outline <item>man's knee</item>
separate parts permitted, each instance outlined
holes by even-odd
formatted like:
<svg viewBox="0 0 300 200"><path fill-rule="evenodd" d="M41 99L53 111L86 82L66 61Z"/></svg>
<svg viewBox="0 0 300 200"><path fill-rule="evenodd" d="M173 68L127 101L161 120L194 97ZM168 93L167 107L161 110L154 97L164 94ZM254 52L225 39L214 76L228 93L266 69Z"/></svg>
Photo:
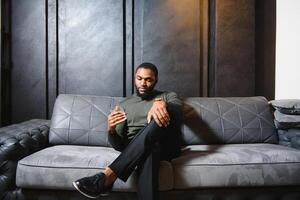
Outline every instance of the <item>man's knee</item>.
<svg viewBox="0 0 300 200"><path fill-rule="evenodd" d="M145 143L144 143L146 147L151 147L161 138L164 131L165 131L164 128L159 127L153 119L147 126L147 128L146 128L148 132L146 136L145 137Z"/></svg>

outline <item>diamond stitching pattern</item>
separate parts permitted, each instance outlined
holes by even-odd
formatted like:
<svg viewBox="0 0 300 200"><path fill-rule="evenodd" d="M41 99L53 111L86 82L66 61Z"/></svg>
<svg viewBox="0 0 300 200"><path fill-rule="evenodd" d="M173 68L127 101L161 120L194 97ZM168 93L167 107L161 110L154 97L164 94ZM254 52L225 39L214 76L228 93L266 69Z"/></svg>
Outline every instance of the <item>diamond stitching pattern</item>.
<svg viewBox="0 0 300 200"><path fill-rule="evenodd" d="M110 110L111 105L113 101L118 101L119 98L90 96L84 95L66 95L62 94L57 98L53 112L52 121L49 139L51 144L75 144L88 145L109 146L107 136L105 132L107 124L107 116Z"/></svg>
<svg viewBox="0 0 300 200"><path fill-rule="evenodd" d="M183 138L185 144L201 144L224 143L253 143L260 142L277 143L277 138L273 123L273 117L266 99L262 97L230 98L194 98L192 97L185 100L184 113L185 124L183 128ZM106 132L107 120L107 116L113 104L121 100L121 98L106 97L102 96L66 95L60 95L57 99L54 109L52 119L49 139L51 144L77 144L88 145L109 146Z"/></svg>
<svg viewBox="0 0 300 200"><path fill-rule="evenodd" d="M250 97L233 98L227 97L229 98L190 98L186 99L185 103L188 108L188 115L186 115L184 111L185 122L191 121L200 125L204 123L210 126L202 133L197 133L185 123L183 139L185 144L200 144L223 143L258 143L262 142L273 143L277 143L277 138L275 128L272 122L272 115L266 99L262 97ZM205 140L201 135L209 135L216 140ZM195 117L195 113L199 116L200 117ZM220 122L216 121L220 118ZM218 111L215 110L218 106ZM191 119L192 116L195 119Z"/></svg>

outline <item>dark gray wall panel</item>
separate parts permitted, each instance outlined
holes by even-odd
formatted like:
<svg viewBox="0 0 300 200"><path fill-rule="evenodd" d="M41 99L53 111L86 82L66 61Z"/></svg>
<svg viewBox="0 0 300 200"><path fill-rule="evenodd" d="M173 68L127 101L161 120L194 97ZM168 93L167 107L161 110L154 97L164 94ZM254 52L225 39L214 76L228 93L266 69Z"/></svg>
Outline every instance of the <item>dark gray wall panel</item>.
<svg viewBox="0 0 300 200"><path fill-rule="evenodd" d="M0 110L1 120L0 124L3 126L9 124L9 120L11 115L10 102L10 74L11 56L11 52L10 37L11 39L10 30L10 1L6 0L2 0L1 3L1 37L1 67L0 65L1 70L0 74L1 74L0 78L1 92L0 96L1 100L0 99L1 105L0 103L1 108Z"/></svg>
<svg viewBox="0 0 300 200"><path fill-rule="evenodd" d="M57 44L58 40L57 35L57 10L58 6L56 0L48 0L47 11L47 44L48 44L47 48L48 58L47 62L48 72L48 78L47 76L48 82L48 102L47 117L50 118L52 113L54 104L58 93L57 82L57 78L58 62L57 64L58 59L57 52L58 54Z"/></svg>
<svg viewBox="0 0 300 200"><path fill-rule="evenodd" d="M123 1L119 0L59 0L59 24L58 28L59 36L59 76L59 93L89 94L96 95L123 96Z"/></svg>
<svg viewBox="0 0 300 200"><path fill-rule="evenodd" d="M0 128L2 125L2 2L1 0L0 9L0 64L1 62L0 69Z"/></svg>
<svg viewBox="0 0 300 200"><path fill-rule="evenodd" d="M124 96L130 96L133 92L133 68L134 62L133 64L134 46L133 41L134 34L134 30L133 32L134 26L134 22L133 13L134 5L132 0L128 0L126 1L122 1L126 3L125 7L125 11L124 15L125 19L122 19L126 22L122 25L125 25L125 37L123 41L125 42L124 46L125 54L124 52L125 58L125 70L123 75L125 76L124 79Z"/></svg>
<svg viewBox="0 0 300 200"><path fill-rule="evenodd" d="M255 95L255 0L231 0L221 1L215 0L215 32L214 67L214 76L209 78L214 82L214 88L210 96L251 96Z"/></svg>
<svg viewBox="0 0 300 200"><path fill-rule="evenodd" d="M161 0L144 0L140 1L136 1L135 17L136 21L135 26L135 61L136 65L142 62L152 62L158 66L159 70L159 78L158 89L174 91L183 96L201 96L200 92L202 87L200 69L200 42L200 1L196 0L180 0L182 1L172 0L167 1Z"/></svg>
<svg viewBox="0 0 300 200"><path fill-rule="evenodd" d="M45 68L45 0L12 0L12 16L11 20L12 32L12 58L11 81L11 103L12 121L17 122L33 118L46 118L46 112L45 98L46 91Z"/></svg>
<svg viewBox="0 0 300 200"><path fill-rule="evenodd" d="M266 96L265 97L270 100L275 98L275 77L276 43L276 0L265 0L263 1L259 0L255 0L256 8L255 6L256 14L256 31L255 38L256 42L255 51L255 60L256 64L255 68L256 72L255 74L256 76L255 85L256 95Z"/></svg>

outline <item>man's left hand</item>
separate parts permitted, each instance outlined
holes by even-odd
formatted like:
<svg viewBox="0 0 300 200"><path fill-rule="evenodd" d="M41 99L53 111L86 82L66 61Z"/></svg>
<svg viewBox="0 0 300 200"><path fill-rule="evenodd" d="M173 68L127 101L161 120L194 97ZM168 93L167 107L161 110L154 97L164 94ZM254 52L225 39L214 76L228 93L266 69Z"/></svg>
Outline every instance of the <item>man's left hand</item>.
<svg viewBox="0 0 300 200"><path fill-rule="evenodd" d="M154 119L158 126L161 127L166 127L169 125L170 121L170 117L167 111L167 105L164 101L160 100L162 101L154 101L154 102L151 108L148 113L147 119L148 123L152 120L150 119Z"/></svg>

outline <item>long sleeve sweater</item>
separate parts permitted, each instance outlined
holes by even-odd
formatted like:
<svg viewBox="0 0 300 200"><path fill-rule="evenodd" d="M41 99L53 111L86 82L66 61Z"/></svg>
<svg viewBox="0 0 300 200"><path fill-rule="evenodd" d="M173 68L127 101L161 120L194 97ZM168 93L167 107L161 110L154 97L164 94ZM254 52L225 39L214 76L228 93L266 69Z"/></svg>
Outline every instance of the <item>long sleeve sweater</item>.
<svg viewBox="0 0 300 200"><path fill-rule="evenodd" d="M163 92L155 90L145 99L143 99L136 94L134 94L130 97L126 98L120 102L120 106L126 114L126 121L116 126L116 134L109 134L108 138L110 143L115 149L120 151L124 149L133 137L143 128L148 124L147 120L147 116L149 111L153 104L155 98L161 98L165 101L167 105L167 109L170 115L172 121L175 116L181 118L181 108L182 104L176 93L172 92Z"/></svg>

